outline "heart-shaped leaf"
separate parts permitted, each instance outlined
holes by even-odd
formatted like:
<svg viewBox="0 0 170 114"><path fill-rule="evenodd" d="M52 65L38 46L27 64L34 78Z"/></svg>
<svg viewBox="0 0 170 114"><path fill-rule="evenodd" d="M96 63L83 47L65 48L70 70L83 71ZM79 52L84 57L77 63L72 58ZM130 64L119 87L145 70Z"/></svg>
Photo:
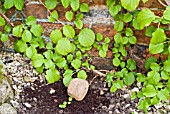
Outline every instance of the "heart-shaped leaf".
<svg viewBox="0 0 170 114"><path fill-rule="evenodd" d="M85 28L82 30L81 31L78 36L78 39L81 45L85 47L90 47L92 44L93 46L93 44L95 40L95 34L94 33L91 29Z"/></svg>
<svg viewBox="0 0 170 114"><path fill-rule="evenodd" d="M60 74L58 70L54 69L50 69L46 71L46 73L45 77L48 82L49 83L53 83L59 80L60 78Z"/></svg>

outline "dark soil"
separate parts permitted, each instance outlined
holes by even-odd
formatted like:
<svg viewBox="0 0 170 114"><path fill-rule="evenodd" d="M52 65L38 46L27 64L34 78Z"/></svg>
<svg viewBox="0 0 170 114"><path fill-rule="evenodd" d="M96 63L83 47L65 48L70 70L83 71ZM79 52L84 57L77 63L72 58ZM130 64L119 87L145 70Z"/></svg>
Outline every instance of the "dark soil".
<svg viewBox="0 0 170 114"><path fill-rule="evenodd" d="M105 89L106 83L101 81L98 76L95 82L91 85L89 90L88 93L83 101L77 101L73 100L71 104L69 105L64 109L60 109L58 106L64 101L68 101L67 89L60 80L59 82L52 84L47 84L36 81L34 87L32 88L30 87L25 89L20 96L21 97L21 101L23 104L27 102L27 103L31 104L31 108L25 108L25 110L21 109L18 114L130 114L134 108L135 110L137 105L138 99L134 100L134 101L129 98L125 98L122 96L128 92L119 90L114 93L110 93L107 87ZM55 93L51 94L50 93L51 88L55 90ZM129 104L127 108L126 105ZM100 92L102 91L103 93Z"/></svg>

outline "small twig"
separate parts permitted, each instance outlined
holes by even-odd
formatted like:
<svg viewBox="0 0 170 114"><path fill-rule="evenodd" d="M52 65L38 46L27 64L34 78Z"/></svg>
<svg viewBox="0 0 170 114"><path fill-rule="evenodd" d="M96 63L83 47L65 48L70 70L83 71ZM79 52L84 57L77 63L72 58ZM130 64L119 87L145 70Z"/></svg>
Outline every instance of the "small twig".
<svg viewBox="0 0 170 114"><path fill-rule="evenodd" d="M159 3L165 7L166 7L168 6L161 1L162 0L158 0Z"/></svg>
<svg viewBox="0 0 170 114"><path fill-rule="evenodd" d="M47 11L51 14L52 13L45 5L41 0L38 1L47 9ZM64 23L57 19L56 20L63 25L66 25Z"/></svg>
<svg viewBox="0 0 170 114"><path fill-rule="evenodd" d="M99 76L105 77L107 75L103 73L98 70L91 70L84 67L82 68L89 71L91 71L96 74L98 74L96 76L92 78L92 79L89 83L90 86L94 80ZM106 71L105 69L104 71Z"/></svg>
<svg viewBox="0 0 170 114"><path fill-rule="evenodd" d="M90 86L94 80L99 76L101 76L105 77L107 75L105 74L104 74L101 72L97 70L91 70L96 74L98 74L94 77L93 77L89 84Z"/></svg>
<svg viewBox="0 0 170 114"><path fill-rule="evenodd" d="M0 12L1 16L5 19L5 21L13 27L14 27L14 24L10 22L10 20L7 16L3 14L1 9L0 8Z"/></svg>

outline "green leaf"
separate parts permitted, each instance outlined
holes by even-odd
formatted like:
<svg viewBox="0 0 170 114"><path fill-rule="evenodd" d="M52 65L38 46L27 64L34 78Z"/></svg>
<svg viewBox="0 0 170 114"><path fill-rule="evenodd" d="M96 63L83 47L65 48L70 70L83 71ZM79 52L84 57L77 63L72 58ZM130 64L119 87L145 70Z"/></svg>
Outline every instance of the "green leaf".
<svg viewBox="0 0 170 114"><path fill-rule="evenodd" d="M43 31L43 29L41 25L37 24L33 25L32 25L30 30L35 36L40 37Z"/></svg>
<svg viewBox="0 0 170 114"><path fill-rule="evenodd" d="M129 38L129 37L124 36L121 43L125 45L126 44L128 44Z"/></svg>
<svg viewBox="0 0 170 114"><path fill-rule="evenodd" d="M151 105L155 105L155 104L159 103L159 100L156 96L152 98L151 101Z"/></svg>
<svg viewBox="0 0 170 114"><path fill-rule="evenodd" d="M114 41L117 43L121 43L123 39L121 35L121 33L117 33L114 37Z"/></svg>
<svg viewBox="0 0 170 114"><path fill-rule="evenodd" d="M130 36L129 39L128 39L130 44L136 44L137 40L135 36Z"/></svg>
<svg viewBox="0 0 170 114"><path fill-rule="evenodd" d="M67 59L69 62L73 60L73 56L74 55L70 54L68 56L67 54Z"/></svg>
<svg viewBox="0 0 170 114"><path fill-rule="evenodd" d="M46 48L50 50L53 49L53 44L50 42L49 42L46 44Z"/></svg>
<svg viewBox="0 0 170 114"><path fill-rule="evenodd" d="M156 59L157 58L152 57L148 58L145 62L145 67L148 71L150 67L150 64L156 62L158 60Z"/></svg>
<svg viewBox="0 0 170 114"><path fill-rule="evenodd" d="M31 57L35 54L37 54L37 50L32 46L31 46L27 48L26 51L26 56L30 58L33 58Z"/></svg>
<svg viewBox="0 0 170 114"><path fill-rule="evenodd" d="M64 77L68 76L72 76L73 74L73 70L67 69L66 71L65 69L64 76Z"/></svg>
<svg viewBox="0 0 170 114"><path fill-rule="evenodd" d="M39 74L43 73L44 69L44 65L40 66L42 67L37 67L36 70Z"/></svg>
<svg viewBox="0 0 170 114"><path fill-rule="evenodd" d="M158 91L157 97L161 100L166 101L164 100L168 100L169 96L169 92L166 88L164 89L160 89L162 90Z"/></svg>
<svg viewBox="0 0 170 114"><path fill-rule="evenodd" d="M133 16L128 12L123 16L123 21L127 23L128 22L132 21Z"/></svg>
<svg viewBox="0 0 170 114"><path fill-rule="evenodd" d="M50 59L45 59L44 63L46 68L53 69L55 69L55 65L53 61Z"/></svg>
<svg viewBox="0 0 170 114"><path fill-rule="evenodd" d="M170 60L166 60L164 63L164 66L163 67L165 71L170 72Z"/></svg>
<svg viewBox="0 0 170 114"><path fill-rule="evenodd" d="M163 70L162 72L161 70L161 75L162 79L167 80L169 79L169 75L167 71Z"/></svg>
<svg viewBox="0 0 170 114"><path fill-rule="evenodd" d="M76 59L72 61L71 64L74 68L75 69L77 70L78 69L81 67L81 60L77 59Z"/></svg>
<svg viewBox="0 0 170 114"><path fill-rule="evenodd" d="M73 18L73 12L71 11L67 11L65 15L66 19L69 21L71 21Z"/></svg>
<svg viewBox="0 0 170 114"><path fill-rule="evenodd" d="M126 36L133 36L133 30L130 28L126 28L125 33Z"/></svg>
<svg viewBox="0 0 170 114"><path fill-rule="evenodd" d="M22 10L22 9L24 5L24 0L14 0L14 4L16 8L16 9L21 10Z"/></svg>
<svg viewBox="0 0 170 114"><path fill-rule="evenodd" d="M154 87L155 86L148 84L150 85L145 86L147 87L142 90L143 91L143 95L145 95L147 97L152 97L156 96L156 91Z"/></svg>
<svg viewBox="0 0 170 114"><path fill-rule="evenodd" d="M76 14L76 19L82 19L83 17L83 13L80 12Z"/></svg>
<svg viewBox="0 0 170 114"><path fill-rule="evenodd" d="M50 16L52 17L54 21L51 22L55 22L59 17L58 13L55 9L51 14Z"/></svg>
<svg viewBox="0 0 170 114"><path fill-rule="evenodd" d="M93 46L93 44L95 40L95 34L94 33L91 29L85 28L82 30L81 31L78 36L78 39L81 45L85 47L90 47L92 44Z"/></svg>
<svg viewBox="0 0 170 114"><path fill-rule="evenodd" d="M110 39L111 38L107 37L104 39L104 43L108 43L106 44L110 43Z"/></svg>
<svg viewBox="0 0 170 114"><path fill-rule="evenodd" d="M111 0L106 0L106 5L109 6L109 7L114 5L115 3L115 1Z"/></svg>
<svg viewBox="0 0 170 114"><path fill-rule="evenodd" d="M22 39L24 42L28 42L31 41L32 37L32 35L30 31L28 30L24 30L23 34L22 35Z"/></svg>
<svg viewBox="0 0 170 114"><path fill-rule="evenodd" d="M149 50L152 54L156 54L160 53L164 51L164 44L162 43L158 44L154 44L150 43L149 46Z"/></svg>
<svg viewBox="0 0 170 114"><path fill-rule="evenodd" d="M1 40L2 42L6 42L8 39L8 35L6 34L2 34L1 36Z"/></svg>
<svg viewBox="0 0 170 114"><path fill-rule="evenodd" d="M72 76L64 76L63 81L63 85L64 83L65 87L68 87L70 83L71 80L73 79Z"/></svg>
<svg viewBox="0 0 170 114"><path fill-rule="evenodd" d="M46 73L45 77L48 82L49 83L53 83L59 80L60 78L60 74L58 70L52 69L50 69L46 71Z"/></svg>
<svg viewBox="0 0 170 114"><path fill-rule="evenodd" d="M67 64L67 60L66 62L65 58L59 58L57 61L56 65L60 68L64 68Z"/></svg>
<svg viewBox="0 0 170 114"><path fill-rule="evenodd" d="M54 58L53 57L53 52L50 50L45 51L43 54L45 57L45 58L50 59Z"/></svg>
<svg viewBox="0 0 170 114"><path fill-rule="evenodd" d="M39 44L39 48L41 49L45 47L45 42L43 37L39 37L38 39L37 37Z"/></svg>
<svg viewBox="0 0 170 114"><path fill-rule="evenodd" d="M50 10L55 8L57 6L58 2L55 0L46 0L45 3L45 4L48 10L49 9Z"/></svg>
<svg viewBox="0 0 170 114"><path fill-rule="evenodd" d="M57 44L56 46L56 50L59 54L64 55L66 55L72 51L72 45L68 39L64 38L62 39L60 39Z"/></svg>
<svg viewBox="0 0 170 114"><path fill-rule="evenodd" d="M108 50L108 46L110 45L106 44L103 44L102 47L103 50L106 51Z"/></svg>
<svg viewBox="0 0 170 114"><path fill-rule="evenodd" d="M127 66L126 67L131 71L135 70L136 68L136 62L134 60L130 59L128 59L127 62Z"/></svg>
<svg viewBox="0 0 170 114"><path fill-rule="evenodd" d="M122 31L124 26L123 22L121 21L116 21L115 26L114 24L114 29L117 31Z"/></svg>
<svg viewBox="0 0 170 114"><path fill-rule="evenodd" d="M105 52L102 48L100 51L99 49L99 56L103 58L105 58L107 53L106 54L106 50Z"/></svg>
<svg viewBox="0 0 170 114"><path fill-rule="evenodd" d="M29 16L26 21L26 24L29 25L35 25L36 23L36 18L33 16Z"/></svg>
<svg viewBox="0 0 170 114"><path fill-rule="evenodd" d="M164 10L163 16L165 19L170 21L170 17L169 19L170 15L170 6L167 6L165 12Z"/></svg>
<svg viewBox="0 0 170 114"><path fill-rule="evenodd" d="M145 112L147 112L149 105L149 103L145 100L141 100L140 99L139 104L137 108L144 111Z"/></svg>
<svg viewBox="0 0 170 114"><path fill-rule="evenodd" d="M96 35L96 39L97 41L101 41L103 39L103 35L101 33L97 33Z"/></svg>
<svg viewBox="0 0 170 114"><path fill-rule="evenodd" d="M82 59L82 55L81 51L77 51L76 54L76 58L81 59Z"/></svg>
<svg viewBox="0 0 170 114"><path fill-rule="evenodd" d="M43 55L39 54L34 54L31 59L32 59L32 64L35 68L40 67L42 66L45 60L44 59Z"/></svg>
<svg viewBox="0 0 170 114"><path fill-rule="evenodd" d="M65 9L66 8L67 8L71 2L71 0L61 0L61 2Z"/></svg>
<svg viewBox="0 0 170 114"><path fill-rule="evenodd" d="M106 82L108 83L108 87L111 87L111 84L113 80L113 75L114 75L112 71L111 73L107 74L106 75Z"/></svg>
<svg viewBox="0 0 170 114"><path fill-rule="evenodd" d="M11 9L9 8L13 7L14 3L14 0L5 0L4 5L4 7L7 9Z"/></svg>
<svg viewBox="0 0 170 114"><path fill-rule="evenodd" d="M147 9L144 9L140 11L137 16L137 22L139 23L140 29L142 29L146 26L150 25L151 22L155 19L155 15L154 14L151 10Z"/></svg>
<svg viewBox="0 0 170 114"><path fill-rule="evenodd" d="M63 57L61 56L63 55L57 54L59 53L54 53L53 56L53 61L56 62Z"/></svg>
<svg viewBox="0 0 170 114"><path fill-rule="evenodd" d="M129 86L133 84L135 80L135 76L134 76L133 72L129 72L131 73L126 74L123 79L124 79L124 83L128 86Z"/></svg>
<svg viewBox="0 0 170 114"><path fill-rule="evenodd" d="M145 3L149 0L142 0L143 2L144 3Z"/></svg>
<svg viewBox="0 0 170 114"><path fill-rule="evenodd" d="M160 74L158 72L154 71L150 71L149 73L148 71L147 77L148 83L156 85L160 80Z"/></svg>
<svg viewBox="0 0 170 114"><path fill-rule="evenodd" d="M80 70L77 75L78 78L86 80L87 76L86 72L84 70Z"/></svg>
<svg viewBox="0 0 170 114"><path fill-rule="evenodd" d="M117 84L113 83L110 89L110 92L115 92L117 89L116 85Z"/></svg>
<svg viewBox="0 0 170 114"><path fill-rule="evenodd" d="M8 23L6 26L5 24L5 29L4 27L5 32L10 33L12 28L11 27Z"/></svg>
<svg viewBox="0 0 170 114"><path fill-rule="evenodd" d="M18 40L16 44L17 46L18 51L23 52L25 52L28 47L26 43L24 41L20 40Z"/></svg>
<svg viewBox="0 0 170 114"><path fill-rule="evenodd" d="M151 62L150 67L153 71L159 71L160 67L157 63L152 63Z"/></svg>
<svg viewBox="0 0 170 114"><path fill-rule="evenodd" d="M159 28L153 33L153 36L150 41L152 44L158 44L162 43L166 40L166 36L163 29Z"/></svg>
<svg viewBox="0 0 170 114"><path fill-rule="evenodd" d="M111 6L109 9L109 11L112 17L113 15L113 17L117 14L119 14L117 13L121 10L121 6L119 5L115 5L117 6Z"/></svg>
<svg viewBox="0 0 170 114"><path fill-rule="evenodd" d="M137 18L133 18L132 23L132 24L135 29L140 30L140 25L137 20Z"/></svg>
<svg viewBox="0 0 170 114"><path fill-rule="evenodd" d="M136 96L136 93L134 92L132 92L131 97L132 101L133 100L137 98Z"/></svg>
<svg viewBox="0 0 170 114"><path fill-rule="evenodd" d="M113 60L113 65L117 67L120 65L120 61L118 57L115 57Z"/></svg>
<svg viewBox="0 0 170 114"><path fill-rule="evenodd" d="M83 24L82 20L78 19L74 21L74 22L76 26L76 28L81 29L82 29L83 25Z"/></svg>
<svg viewBox="0 0 170 114"><path fill-rule="evenodd" d="M73 11L77 11L79 7L79 3L80 5L79 0L72 0L70 4L70 5L73 10Z"/></svg>
<svg viewBox="0 0 170 114"><path fill-rule="evenodd" d="M124 85L122 80L117 80L115 83L116 88L119 89L123 88Z"/></svg>
<svg viewBox="0 0 170 114"><path fill-rule="evenodd" d="M87 3L82 3L80 6L80 11L83 12L89 12L89 7Z"/></svg>
<svg viewBox="0 0 170 114"><path fill-rule="evenodd" d="M149 37L152 37L153 32L157 31L155 30L157 29L153 26L148 26L146 30L145 35Z"/></svg>
<svg viewBox="0 0 170 114"><path fill-rule="evenodd" d="M75 31L72 26L68 25L65 25L63 28L63 33L66 37L71 38L73 38L75 35Z"/></svg>
<svg viewBox="0 0 170 114"><path fill-rule="evenodd" d="M144 82L145 80L145 76L141 73L137 73L137 78L135 79L139 82Z"/></svg>
<svg viewBox="0 0 170 114"><path fill-rule="evenodd" d="M61 39L62 39L63 36L62 35L61 31L58 29L56 29L52 31L50 35L50 38L54 44L58 44L56 43Z"/></svg>
<svg viewBox="0 0 170 114"><path fill-rule="evenodd" d="M139 3L140 0L121 0L121 4L125 9L130 10L134 10L138 7Z"/></svg>
<svg viewBox="0 0 170 114"><path fill-rule="evenodd" d="M14 27L12 31L12 33L15 35L13 36L21 37L23 28L22 25L20 25L15 27Z"/></svg>

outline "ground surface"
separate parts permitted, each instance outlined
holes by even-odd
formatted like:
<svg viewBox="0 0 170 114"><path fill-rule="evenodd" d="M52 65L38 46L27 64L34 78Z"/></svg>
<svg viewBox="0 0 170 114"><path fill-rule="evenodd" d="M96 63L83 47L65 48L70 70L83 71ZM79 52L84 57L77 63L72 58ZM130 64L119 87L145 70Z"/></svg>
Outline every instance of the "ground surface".
<svg viewBox="0 0 170 114"><path fill-rule="evenodd" d="M106 82L105 81L105 77L101 77L99 76L94 80L90 86L88 93L83 101L80 102L73 100L70 106L69 104L64 110L58 107L63 101L67 101L68 97L67 92L67 88L65 88L61 81L53 84L47 84L44 78L44 74L40 75L36 73L36 71L32 68L31 61L27 58L23 57L23 55L16 53L4 53L0 52L0 56L3 61L5 65L6 72L6 76L10 78L12 81L11 85L15 91L15 98L10 102L17 110L19 114L129 114L132 112L139 113L143 114L144 113L138 110L137 111L138 99L131 100L130 92L141 89L140 85L134 84L130 87L127 87L122 90L118 90L114 93L110 93ZM160 112L164 112L165 108L162 104L158 107L152 107L148 109L151 114L159 114ZM88 74L88 81L90 82L95 75L91 71ZM143 65L140 61L138 61L139 67ZM51 90L56 91L50 95ZM142 56L141 54L138 55Z"/></svg>

